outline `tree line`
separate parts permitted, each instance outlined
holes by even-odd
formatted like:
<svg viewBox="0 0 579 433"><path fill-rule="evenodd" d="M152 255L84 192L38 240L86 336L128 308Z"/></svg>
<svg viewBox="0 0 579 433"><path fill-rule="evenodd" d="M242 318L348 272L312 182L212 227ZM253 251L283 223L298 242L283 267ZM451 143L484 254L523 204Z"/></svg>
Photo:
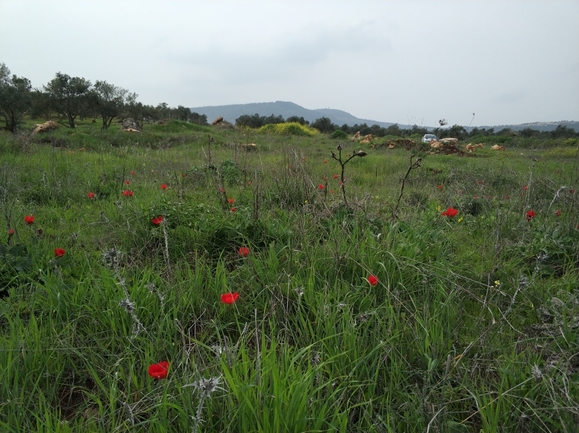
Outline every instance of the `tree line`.
<svg viewBox="0 0 579 433"><path fill-rule="evenodd" d="M29 79L12 75L9 69L4 63L0 63L0 115L5 124L5 129L15 133L26 116L34 118L45 118L58 117L64 125L75 129L77 120L89 118L100 119L103 129L108 129L115 118L121 120L130 117L141 124L146 121L156 121L162 119L177 119L207 126L207 116L192 112L189 108L181 106L174 108L163 102L155 106L145 105L137 101L138 95L123 88L104 81L97 80L94 84L85 78L73 77L60 72L56 73L55 77L41 88L33 88Z"/></svg>
<svg viewBox="0 0 579 433"><path fill-rule="evenodd" d="M320 118L310 123L302 117L293 116L286 119L279 115L261 116L257 113L253 115L243 115L236 119L236 125L254 128L259 128L265 125L288 122L295 122L315 128L323 133L332 134L339 131L352 135L359 131L361 135L371 134L375 137L395 136L400 137L408 137L414 135L423 135L431 132L441 138L449 137L464 140L474 137L500 136L505 137L517 135L527 138L531 137L542 138L565 138L578 137L579 133L573 129L559 124L554 131L542 131L526 128L517 132L507 128L496 131L492 128L473 128L469 131L461 125L454 125L449 128L439 128L430 129L415 125L410 128L401 128L396 124L384 127L375 124L370 126L364 123L351 126L346 124L340 126L335 124L327 117Z"/></svg>

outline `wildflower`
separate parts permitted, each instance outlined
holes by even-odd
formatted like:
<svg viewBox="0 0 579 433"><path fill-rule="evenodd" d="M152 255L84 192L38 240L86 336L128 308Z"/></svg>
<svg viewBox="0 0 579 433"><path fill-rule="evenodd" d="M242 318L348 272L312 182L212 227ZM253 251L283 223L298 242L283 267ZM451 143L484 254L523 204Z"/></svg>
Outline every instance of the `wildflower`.
<svg viewBox="0 0 579 433"><path fill-rule="evenodd" d="M500 280L495 280L494 283L494 285L498 287L498 286L502 285L501 284Z"/></svg>
<svg viewBox="0 0 579 433"><path fill-rule="evenodd" d="M555 212L555 216L557 216L557 217L561 216L562 212L561 209L557 209Z"/></svg>
<svg viewBox="0 0 579 433"><path fill-rule="evenodd" d="M8 231L8 235L10 236L14 235L15 231L14 229L9 229Z"/></svg>
<svg viewBox="0 0 579 433"><path fill-rule="evenodd" d="M325 158L323 161L324 164L327 164L327 160Z"/></svg>
<svg viewBox="0 0 579 433"><path fill-rule="evenodd" d="M232 304L236 302L239 296L238 292L231 293L230 291L230 293L226 293L221 295L221 302L227 304Z"/></svg>
<svg viewBox="0 0 579 433"><path fill-rule="evenodd" d="M182 177L186 177L186 173L182 173Z"/></svg>
<svg viewBox="0 0 579 433"><path fill-rule="evenodd" d="M160 216L156 217L151 220L152 224L157 226L161 224L163 221L163 216Z"/></svg>
<svg viewBox="0 0 579 433"><path fill-rule="evenodd" d="M570 189L568 190L570 194L573 194L574 193L574 189Z"/></svg>
<svg viewBox="0 0 579 433"><path fill-rule="evenodd" d="M456 221L461 222L463 219L463 217L461 217Z"/></svg>
<svg viewBox="0 0 579 433"><path fill-rule="evenodd" d="M234 207L233 206L230 210L230 212L233 212L231 213L236 212L237 209Z"/></svg>
<svg viewBox="0 0 579 433"><path fill-rule="evenodd" d="M225 188L223 187L222 186L219 190L220 193L225 193Z"/></svg>
<svg viewBox="0 0 579 433"><path fill-rule="evenodd" d="M25 216L24 219L27 224L29 224L29 225L34 223L35 219L35 217L31 215L29 216Z"/></svg>
<svg viewBox="0 0 579 433"><path fill-rule="evenodd" d="M135 174L135 171L131 171L130 174L133 175Z"/></svg>
<svg viewBox="0 0 579 433"><path fill-rule="evenodd" d="M530 210L526 212L526 218L528 222L536 216L536 212L532 210Z"/></svg>
<svg viewBox="0 0 579 433"><path fill-rule="evenodd" d="M478 185L482 184L482 180L477 180L477 184L480 184Z"/></svg>
<svg viewBox="0 0 579 433"><path fill-rule="evenodd" d="M133 191L131 190L123 190L122 193L123 196L127 196L129 197L133 196Z"/></svg>
<svg viewBox="0 0 579 433"><path fill-rule="evenodd" d="M87 195L87 196L89 199L93 199L95 196L94 192L89 192Z"/></svg>
<svg viewBox="0 0 579 433"><path fill-rule="evenodd" d="M372 286L376 286L377 285L379 280L378 279L375 275L369 275L367 278L368 283Z"/></svg>
<svg viewBox="0 0 579 433"><path fill-rule="evenodd" d="M233 204L235 201L235 199L233 198L228 198L227 200L229 204Z"/></svg>
<svg viewBox="0 0 579 433"><path fill-rule="evenodd" d="M125 184L129 185L130 183L131 182L127 179L126 181L125 179Z"/></svg>
<svg viewBox="0 0 579 433"><path fill-rule="evenodd" d="M441 215L442 216L446 216L450 218L454 218L459 212L457 209L450 207L446 209L448 210L442 212Z"/></svg>
<svg viewBox="0 0 579 433"><path fill-rule="evenodd" d="M60 257L64 256L65 252L65 250L61 248L56 248L55 250L54 248L54 253L55 257Z"/></svg>
<svg viewBox="0 0 579 433"><path fill-rule="evenodd" d="M443 189L443 185L439 185L436 187L440 190L442 190Z"/></svg>
<svg viewBox="0 0 579 433"><path fill-rule="evenodd" d="M160 188L164 190L167 189L167 185L163 183L163 184L160 185Z"/></svg>
<svg viewBox="0 0 579 433"><path fill-rule="evenodd" d="M238 250L238 254L243 257L247 257L250 253L250 249L247 247L240 247Z"/></svg>
<svg viewBox="0 0 579 433"><path fill-rule="evenodd" d="M526 185L524 185L522 189L525 191L529 190L528 189L528 186Z"/></svg>
<svg viewBox="0 0 579 433"><path fill-rule="evenodd" d="M334 174L333 177L335 179L336 179L340 176L338 174Z"/></svg>
<svg viewBox="0 0 579 433"><path fill-rule="evenodd" d="M161 361L161 362L149 365L148 370L148 374L153 378L158 380L159 379L165 379L167 376L170 364L169 362L165 361Z"/></svg>
<svg viewBox="0 0 579 433"><path fill-rule="evenodd" d="M505 195L504 198L505 200L509 200L510 199L509 195Z"/></svg>
<svg viewBox="0 0 579 433"><path fill-rule="evenodd" d="M319 190L322 191L324 190L324 186L323 184L319 184L318 187Z"/></svg>

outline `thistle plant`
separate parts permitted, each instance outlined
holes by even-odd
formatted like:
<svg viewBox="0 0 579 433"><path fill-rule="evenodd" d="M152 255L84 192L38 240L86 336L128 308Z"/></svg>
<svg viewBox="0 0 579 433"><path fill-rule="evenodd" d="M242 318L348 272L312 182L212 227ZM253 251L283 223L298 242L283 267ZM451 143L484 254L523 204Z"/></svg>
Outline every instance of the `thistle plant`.
<svg viewBox="0 0 579 433"><path fill-rule="evenodd" d="M212 393L218 389L220 389L219 386L221 378L219 377L213 377L207 379L203 378L182 387L194 387L199 391L200 395L199 403L198 403L195 417L194 418L194 425L192 431L194 433L196 433L200 424L202 423L202 413L206 399L210 397Z"/></svg>
<svg viewBox="0 0 579 433"><path fill-rule="evenodd" d="M336 160L340 164L341 168L340 181L340 186L342 193L343 199L346 206L348 205L345 186L345 167L347 163L351 160L356 157L362 157L367 156L367 153L363 151L353 151L353 154L344 160L342 157L342 145L337 146L338 153L337 157L333 150L331 153L332 158Z"/></svg>

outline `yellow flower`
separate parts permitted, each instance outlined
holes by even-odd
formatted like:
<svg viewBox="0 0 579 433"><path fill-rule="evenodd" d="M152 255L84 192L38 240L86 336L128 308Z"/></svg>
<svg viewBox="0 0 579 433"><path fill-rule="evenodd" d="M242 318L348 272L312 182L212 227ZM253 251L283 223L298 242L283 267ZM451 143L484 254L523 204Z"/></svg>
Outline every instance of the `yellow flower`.
<svg viewBox="0 0 579 433"><path fill-rule="evenodd" d="M500 286L501 284L500 280L495 280L494 282L495 286Z"/></svg>
<svg viewBox="0 0 579 433"><path fill-rule="evenodd" d="M441 205L437 206L437 209L436 207L437 211L441 211L441 206L439 206Z"/></svg>
<svg viewBox="0 0 579 433"><path fill-rule="evenodd" d="M460 217L458 220L458 222L461 222L463 219L463 217Z"/></svg>

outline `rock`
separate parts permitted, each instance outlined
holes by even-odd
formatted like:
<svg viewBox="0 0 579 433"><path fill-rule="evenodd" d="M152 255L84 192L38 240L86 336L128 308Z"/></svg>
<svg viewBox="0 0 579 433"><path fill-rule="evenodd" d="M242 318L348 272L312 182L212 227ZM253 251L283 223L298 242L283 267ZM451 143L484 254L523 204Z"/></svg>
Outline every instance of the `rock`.
<svg viewBox="0 0 579 433"><path fill-rule="evenodd" d="M134 132L140 132L142 129L141 125L136 121L132 118L125 118L122 122L122 129L123 131Z"/></svg>
<svg viewBox="0 0 579 433"><path fill-rule="evenodd" d="M213 126L214 126L224 121L223 117L221 116L217 117L211 124Z"/></svg>

